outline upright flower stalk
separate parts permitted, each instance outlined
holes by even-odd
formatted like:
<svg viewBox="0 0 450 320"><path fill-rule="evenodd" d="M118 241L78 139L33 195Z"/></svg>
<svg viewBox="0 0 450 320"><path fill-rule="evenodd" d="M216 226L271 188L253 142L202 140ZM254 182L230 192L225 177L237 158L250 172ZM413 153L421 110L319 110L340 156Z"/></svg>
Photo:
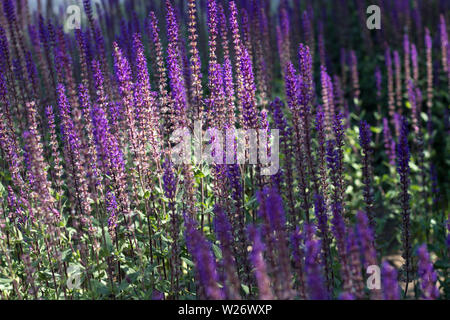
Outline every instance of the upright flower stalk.
<svg viewBox="0 0 450 320"><path fill-rule="evenodd" d="M374 203L372 187L373 181L373 176L371 158L372 150L371 145L371 132L370 127L367 122L363 120L360 124L359 135L360 145L363 153L362 158L362 172L364 187L363 192L365 203L365 210L367 214L372 228L375 228L374 214L373 209L373 203Z"/></svg>
<svg viewBox="0 0 450 320"><path fill-rule="evenodd" d="M412 265L411 262L411 246L410 223L410 196L408 191L410 183L410 169L409 164L410 154L408 142L408 128L406 119L403 119L401 131L397 147L397 169L400 179L400 186L401 190L400 197L400 201L402 220L402 239L403 251L402 255L404 259L404 272L407 285L411 280ZM405 290L407 292L407 286Z"/></svg>

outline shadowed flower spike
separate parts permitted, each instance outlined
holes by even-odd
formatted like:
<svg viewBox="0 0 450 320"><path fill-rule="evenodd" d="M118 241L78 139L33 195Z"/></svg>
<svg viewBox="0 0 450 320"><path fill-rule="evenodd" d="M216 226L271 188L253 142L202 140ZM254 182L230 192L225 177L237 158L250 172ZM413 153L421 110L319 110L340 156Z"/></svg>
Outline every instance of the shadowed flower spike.
<svg viewBox="0 0 450 320"><path fill-rule="evenodd" d="M322 256L325 274L325 276L327 283L328 292L332 292L332 268L331 253L330 248L331 240L329 234L328 222L327 211L326 205L322 196L317 194L315 197L315 216L316 214L318 228L320 232L322 251Z"/></svg>
<svg viewBox="0 0 450 320"><path fill-rule="evenodd" d="M190 61L191 75L191 79L192 83L191 85L195 116L197 120L203 119L202 92L202 87L201 78L202 80L200 55L198 49L197 19L196 14L197 13L196 2L195 0L188 0L188 12L189 20L188 24L189 38L190 51L191 55Z"/></svg>
<svg viewBox="0 0 450 320"><path fill-rule="evenodd" d="M226 286L227 298L234 300L240 300L239 288L240 290L240 282L238 277L237 272L236 260L234 256L232 227L225 213L221 207L215 206L216 217L215 222L216 229L216 233L220 242L221 246L222 253L223 259L223 265L227 282Z"/></svg>
<svg viewBox="0 0 450 320"><path fill-rule="evenodd" d="M259 299L264 300L269 300L273 299L273 295L270 286L270 279L267 273L267 269L266 264L264 260L263 255L265 249L264 245L261 240L260 233L259 229L252 225L250 225L247 230L249 235L250 241L252 246L250 259L254 269L255 276L259 291Z"/></svg>
<svg viewBox="0 0 450 320"><path fill-rule="evenodd" d="M117 214L118 207L116 198L113 192L109 191L108 191L106 195L107 209L108 215L109 213L108 224L108 230L112 238L114 239L116 235L117 219L118 219Z"/></svg>
<svg viewBox="0 0 450 320"><path fill-rule="evenodd" d="M300 104L303 105L304 110L305 114L309 114L310 110L310 103L312 102L314 90L313 75L313 62L311 53L309 47L301 43L299 46L298 56L300 75L301 80L300 83L300 92L301 90L300 99Z"/></svg>
<svg viewBox="0 0 450 320"><path fill-rule="evenodd" d="M343 293L341 293L339 297L339 300L355 300L355 298L351 293L345 292Z"/></svg>
<svg viewBox="0 0 450 320"><path fill-rule="evenodd" d="M251 129L249 128L255 129L259 127L259 118L257 113L256 104L256 100L255 96L256 90L254 79L253 69L251 60L248 51L244 48L243 53L241 60L241 67L243 80L242 103L242 107L241 112L243 116L244 124L244 128Z"/></svg>
<svg viewBox="0 0 450 320"><path fill-rule="evenodd" d="M370 127L366 121L362 120L360 123L359 132L359 139L361 148L363 153L362 158L362 165L363 163L362 171L364 187L363 191L365 203L365 209L369 219L371 227L375 229L375 222L374 218L373 205L374 201L372 188L373 180L372 164L371 159L373 151L371 145L371 137L372 135Z"/></svg>
<svg viewBox="0 0 450 320"><path fill-rule="evenodd" d="M276 277L280 277L278 285L279 287L274 288L275 292L280 299L287 299L291 298L291 274L288 249L285 213L284 213L282 200L275 187L270 189L267 187L263 189L263 191L258 193L257 198L261 205L258 213L265 221L267 225L263 226L263 234L265 238L267 236L266 242L270 242L272 243L267 243L269 251L271 248L276 259L275 270Z"/></svg>
<svg viewBox="0 0 450 320"><path fill-rule="evenodd" d="M390 49L388 47L385 52L385 57L387 73L387 85L388 105L389 115L391 120L391 124L393 124L394 119L395 107L395 99L394 78L392 66L392 57Z"/></svg>
<svg viewBox="0 0 450 320"><path fill-rule="evenodd" d="M439 31L440 37L442 64L443 69L446 73L448 70L448 64L447 62L449 58L448 55L449 40L448 37L446 22L443 14L441 14L440 17Z"/></svg>
<svg viewBox="0 0 450 320"><path fill-rule="evenodd" d="M290 242L292 250L292 257L294 265L294 271L297 277L299 295L301 299L306 299L305 275L304 270L304 260L305 256L304 247L304 234L301 233L300 227L297 226L293 232L290 237Z"/></svg>
<svg viewBox="0 0 450 320"><path fill-rule="evenodd" d="M185 215L186 227L186 240L188 249L193 258L201 286L203 287L207 299L216 300L224 298L223 294L218 285L218 280L217 268L214 256L211 251L211 245L205 238L201 231L197 230L196 223L192 218Z"/></svg>
<svg viewBox="0 0 450 320"><path fill-rule="evenodd" d="M359 240L361 252L363 257L363 269L366 270L368 266L377 265L377 253L375 247L374 231L370 225L370 222L365 212L359 211L356 217L356 227L357 235ZM381 294L380 290L375 289L370 292L371 299L376 300L381 299Z"/></svg>
<svg viewBox="0 0 450 320"><path fill-rule="evenodd" d="M356 105L357 110L359 110L359 100L361 91L360 90L359 78L358 67L358 63L355 51L351 49L350 54L350 58L349 63L351 71L351 76L353 91L352 91L354 102Z"/></svg>
<svg viewBox="0 0 450 320"><path fill-rule="evenodd" d="M370 226L367 216L364 212L360 211L356 215L357 223L357 232L364 258L363 264L365 268L370 265L376 264L377 259L374 244L373 231Z"/></svg>
<svg viewBox="0 0 450 320"><path fill-rule="evenodd" d="M167 21L167 34L168 38L167 55L167 61L168 75L170 86L173 105L171 120L171 125L175 128L184 127L186 124L187 97L185 84L180 61L179 38L179 28L175 12L170 0L166 0L166 7L167 13L166 17Z"/></svg>
<svg viewBox="0 0 450 320"><path fill-rule="evenodd" d="M400 187L401 191L400 196L400 202L402 217L402 239L404 264L404 270L407 283L411 281L411 273L412 269L411 260L411 246L410 223L410 197L409 193L410 177L409 178L410 170L409 164L410 154L408 140L408 125L406 119L403 117L401 130L398 143L397 144L397 169L400 179Z"/></svg>
<svg viewBox="0 0 450 320"><path fill-rule="evenodd" d="M329 299L327 291L325 282L323 276L323 270L322 263L320 260L321 244L319 240L313 239L314 227L310 225L304 225L305 241L305 264L306 282L308 290L308 295L310 299L315 300L325 300Z"/></svg>
<svg viewBox="0 0 450 320"><path fill-rule="evenodd" d="M383 133L384 145L385 151L389 160L389 164L394 167L396 163L396 152L395 141L392 136L389 126L387 118L383 118Z"/></svg>
<svg viewBox="0 0 450 320"><path fill-rule="evenodd" d="M365 285L363 277L362 272L361 254L356 235L353 228L349 228L347 238L347 247L349 258L350 268L349 266L353 290L354 297L357 299L362 299L366 296L364 291Z"/></svg>

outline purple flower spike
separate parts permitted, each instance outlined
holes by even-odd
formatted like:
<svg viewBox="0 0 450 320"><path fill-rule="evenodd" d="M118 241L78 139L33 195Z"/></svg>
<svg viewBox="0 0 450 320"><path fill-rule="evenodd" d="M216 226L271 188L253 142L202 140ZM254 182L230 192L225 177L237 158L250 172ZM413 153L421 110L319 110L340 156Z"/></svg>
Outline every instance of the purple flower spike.
<svg viewBox="0 0 450 320"><path fill-rule="evenodd" d="M236 260L233 254L233 243L234 239L232 231L232 227L225 213L221 207L216 206L215 209L216 216L215 223L216 229L216 233L220 242L223 258L223 265L227 281L226 290L227 294L227 298L234 300L240 299L239 288L240 290L240 284L239 279L237 275L237 271Z"/></svg>
<svg viewBox="0 0 450 320"><path fill-rule="evenodd" d="M196 267L196 271L201 285L208 299L216 300L223 299L223 294L218 285L218 276L215 258L211 251L211 245L205 238L201 231L198 230L196 226L196 222L191 218L185 215L186 229L185 235L187 248L192 256Z"/></svg>
<svg viewBox="0 0 450 320"><path fill-rule="evenodd" d="M427 250L426 244L424 244L419 247L417 251L418 259L418 273L421 280L422 297L427 300L433 300L438 299L440 295L439 290L436 286L437 276L436 272L434 270L433 265L430 259L430 256Z"/></svg>
<svg viewBox="0 0 450 320"><path fill-rule="evenodd" d="M383 292L383 298L386 300L400 300L400 290L399 288L396 269L389 264L389 263L385 261L382 266L382 270Z"/></svg>

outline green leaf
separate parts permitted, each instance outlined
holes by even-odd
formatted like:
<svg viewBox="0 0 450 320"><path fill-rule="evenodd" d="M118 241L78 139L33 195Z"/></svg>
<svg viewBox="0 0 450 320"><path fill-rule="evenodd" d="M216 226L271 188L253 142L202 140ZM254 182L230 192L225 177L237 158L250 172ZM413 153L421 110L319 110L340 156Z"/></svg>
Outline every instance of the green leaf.
<svg viewBox="0 0 450 320"><path fill-rule="evenodd" d="M212 244L212 247L215 255L217 259L220 259L218 260L222 259L222 253L221 249L217 246L218 245Z"/></svg>
<svg viewBox="0 0 450 320"><path fill-rule="evenodd" d="M181 260L185 262L188 266L195 267L195 264L190 260L184 257L181 257Z"/></svg>
<svg viewBox="0 0 450 320"><path fill-rule="evenodd" d="M241 286L245 294L248 295L249 293L249 287L247 285L243 284L241 284Z"/></svg>

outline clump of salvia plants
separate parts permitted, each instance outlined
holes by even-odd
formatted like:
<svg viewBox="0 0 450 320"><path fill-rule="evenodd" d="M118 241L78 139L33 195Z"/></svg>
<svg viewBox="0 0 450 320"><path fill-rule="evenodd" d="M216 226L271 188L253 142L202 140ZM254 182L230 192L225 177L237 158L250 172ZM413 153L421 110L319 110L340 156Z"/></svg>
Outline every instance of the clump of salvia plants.
<svg viewBox="0 0 450 320"><path fill-rule="evenodd" d="M450 298L449 139L450 72L449 1L380 1L382 29L368 30L366 23L368 1L282 0L146 0L79 1L80 10L66 16L66 1L0 0L0 299L375 299L446 299Z"/></svg>

